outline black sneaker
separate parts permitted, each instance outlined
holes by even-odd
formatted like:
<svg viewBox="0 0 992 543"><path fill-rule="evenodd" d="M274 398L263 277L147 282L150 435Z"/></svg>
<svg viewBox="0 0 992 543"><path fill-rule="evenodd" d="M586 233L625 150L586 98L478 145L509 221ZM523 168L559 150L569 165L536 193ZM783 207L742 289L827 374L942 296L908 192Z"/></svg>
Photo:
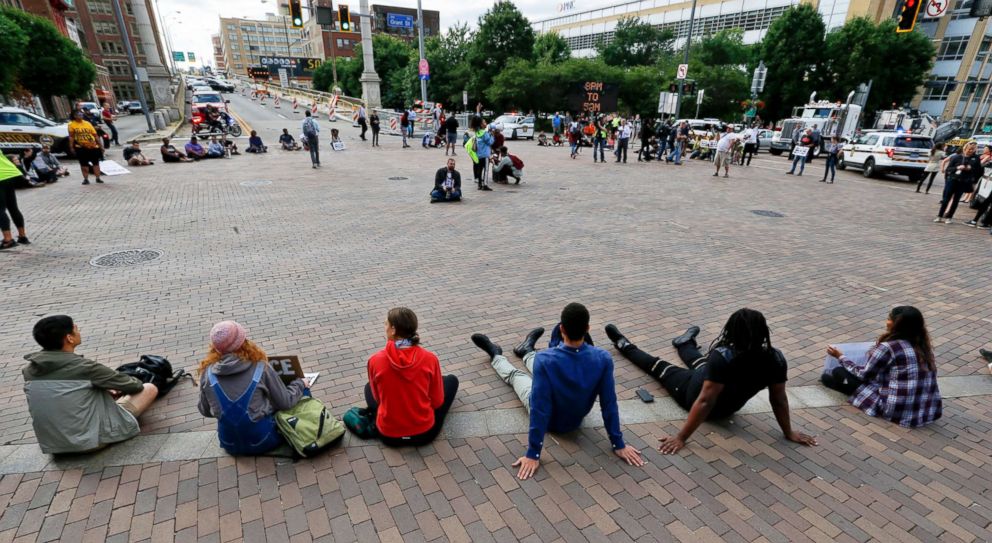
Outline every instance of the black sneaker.
<svg viewBox="0 0 992 543"><path fill-rule="evenodd" d="M697 326L690 326L683 334L677 337L672 340L672 345L677 348L690 342L695 343L695 339L700 332L700 328Z"/></svg>
<svg viewBox="0 0 992 543"><path fill-rule="evenodd" d="M514 354L522 359L527 353L535 350L535 344L545 331L544 327L539 327L534 329L533 329L528 333L523 342L513 349Z"/></svg>
<svg viewBox="0 0 992 543"><path fill-rule="evenodd" d="M27 245L32 244L26 236L18 236L17 239L17 243L21 245Z"/></svg>
<svg viewBox="0 0 992 543"><path fill-rule="evenodd" d="M614 324L606 324L605 331L610 340L618 350L623 350L627 347L631 346L632 344L618 329Z"/></svg>
<svg viewBox="0 0 992 543"><path fill-rule="evenodd" d="M104 182L101 178L97 177L95 181L99 184L103 184Z"/></svg>
<svg viewBox="0 0 992 543"><path fill-rule="evenodd" d="M495 356L502 354L502 349L491 341L486 335L477 333L472 335L471 339L475 345L487 353L491 358L495 358Z"/></svg>
<svg viewBox="0 0 992 543"><path fill-rule="evenodd" d="M492 189L487 185L483 185L481 188L482 191L491 191L494 189Z"/></svg>
<svg viewBox="0 0 992 543"><path fill-rule="evenodd" d="M88 179L84 179L82 182L82 185L89 185L90 183Z"/></svg>
<svg viewBox="0 0 992 543"><path fill-rule="evenodd" d="M979 349L980 354L984 358L986 362L992 363L992 351L984 349Z"/></svg>

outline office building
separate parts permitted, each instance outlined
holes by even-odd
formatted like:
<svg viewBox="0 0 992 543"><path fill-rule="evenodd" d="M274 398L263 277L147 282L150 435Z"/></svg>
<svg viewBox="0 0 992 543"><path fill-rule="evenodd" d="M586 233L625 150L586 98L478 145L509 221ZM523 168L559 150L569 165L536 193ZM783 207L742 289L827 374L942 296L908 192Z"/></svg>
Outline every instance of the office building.
<svg viewBox="0 0 992 543"><path fill-rule="evenodd" d="M306 57L300 29L293 28L288 16L267 14L266 19L220 18L220 43L225 66L229 73L245 75L249 66L258 65L261 58L270 56L285 57Z"/></svg>
<svg viewBox="0 0 992 543"><path fill-rule="evenodd" d="M220 34L215 34L211 36L214 64L216 69L216 73L226 73L226 61L224 55Z"/></svg>

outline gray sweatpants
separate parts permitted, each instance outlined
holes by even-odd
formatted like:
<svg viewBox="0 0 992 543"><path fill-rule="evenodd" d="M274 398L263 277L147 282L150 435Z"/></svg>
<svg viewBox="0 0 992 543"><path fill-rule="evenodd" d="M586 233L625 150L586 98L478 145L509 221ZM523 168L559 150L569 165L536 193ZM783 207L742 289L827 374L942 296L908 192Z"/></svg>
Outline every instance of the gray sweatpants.
<svg viewBox="0 0 992 543"><path fill-rule="evenodd" d="M530 398L533 381L532 377L534 360L536 356L536 351L532 351L523 357L525 366L530 374L518 369L511 364L505 356L501 355L495 356L492 360L492 365L499 377L513 388L518 397L529 412L530 410Z"/></svg>

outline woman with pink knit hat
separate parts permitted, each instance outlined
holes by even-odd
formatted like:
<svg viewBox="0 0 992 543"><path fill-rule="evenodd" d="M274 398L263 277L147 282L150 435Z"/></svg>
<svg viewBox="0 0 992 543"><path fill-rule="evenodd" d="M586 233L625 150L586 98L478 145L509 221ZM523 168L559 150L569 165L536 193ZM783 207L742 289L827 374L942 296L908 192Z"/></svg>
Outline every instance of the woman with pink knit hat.
<svg viewBox="0 0 992 543"><path fill-rule="evenodd" d="M200 385L199 411L205 416L218 419L218 434L222 448L231 455L256 455L266 453L285 442L278 431L274 416L275 412L292 408L304 396L307 386L303 379L294 380L287 387L269 364L265 352L249 339L243 326L234 321L221 321L210 330L210 347L207 356L199 365Z"/></svg>

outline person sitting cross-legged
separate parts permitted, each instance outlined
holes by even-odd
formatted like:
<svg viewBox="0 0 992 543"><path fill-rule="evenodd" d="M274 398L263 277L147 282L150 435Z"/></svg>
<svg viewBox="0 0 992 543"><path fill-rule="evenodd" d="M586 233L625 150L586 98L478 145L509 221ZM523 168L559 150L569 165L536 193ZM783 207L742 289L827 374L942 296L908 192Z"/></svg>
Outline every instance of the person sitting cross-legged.
<svg viewBox="0 0 992 543"><path fill-rule="evenodd" d="M431 203L460 201L461 197L461 179L460 174L455 168L455 158L448 158L446 167L439 169L435 175L434 187L431 193Z"/></svg>
<svg viewBox="0 0 992 543"><path fill-rule="evenodd" d="M183 162L189 162L193 161L182 152L177 150L174 145L171 144L169 138L162 138L163 145L160 148L161 155L164 162L170 163Z"/></svg>
<svg viewBox="0 0 992 543"><path fill-rule="evenodd" d="M471 338L473 343L489 355L493 367L501 379L512 387L530 414L529 444L526 454L514 463L512 467L519 467L517 477L522 480L533 476L538 469L546 432L565 433L578 429L584 417L592 410L595 400L599 399L602 415L614 453L630 465L643 466L644 462L639 451L625 443L622 435L615 387L613 361L609 353L585 341L589 327L589 312L582 304L570 303L563 309L558 330L546 350L536 351L535 344L544 331L542 327L531 331L523 343L514 349L514 353L522 357L530 375L514 367L502 353L502 349L483 334L474 334Z"/></svg>
<svg viewBox="0 0 992 543"><path fill-rule="evenodd" d="M212 136L206 152L206 158L226 158L227 154L224 145L220 142L216 136Z"/></svg>
<svg viewBox="0 0 992 543"><path fill-rule="evenodd" d="M185 151L188 157L194 160L198 160L207 158L207 151L198 141L198 139L196 135L190 137L190 141L185 146Z"/></svg>
<svg viewBox="0 0 992 543"><path fill-rule="evenodd" d="M123 150L123 156L128 165L133 166L143 166L152 165L155 163L143 155L139 142L135 141L132 141L130 146Z"/></svg>
<svg viewBox="0 0 992 543"><path fill-rule="evenodd" d="M288 131L288 129L284 128L282 133L279 138L279 142L283 150L295 151L301 149L300 145L296 142L294 138Z"/></svg>
<svg viewBox="0 0 992 543"><path fill-rule="evenodd" d="M156 386L119 372L75 353L75 349L83 342L80 329L68 315L56 315L43 318L36 323L33 329L33 337L43 350L24 356L30 362L22 371L29 412L40 449L47 454L76 453L95 451L110 444L127 440L139 434L140 430L137 418L154 402L159 392Z"/></svg>
<svg viewBox="0 0 992 543"><path fill-rule="evenodd" d="M263 143L262 139L258 136L257 131L253 130L250 133L249 141L249 145L245 152L252 153L267 153L267 146Z"/></svg>
<svg viewBox="0 0 992 543"><path fill-rule="evenodd" d="M704 421L729 417L739 410L764 387L769 389L769 400L777 421L787 440L809 446L817 444L815 438L795 431L791 427L788 398L786 394L787 367L785 358L780 351L772 347L769 330L764 316L758 311L744 308L733 313L706 355L701 352L695 339L700 330L695 325L671 342L690 369L678 367L638 349L612 324L606 325L606 333L615 346L625 357L659 381L678 405L690 412L677 436L661 438L660 452L671 455L683 448L690 437Z"/></svg>

